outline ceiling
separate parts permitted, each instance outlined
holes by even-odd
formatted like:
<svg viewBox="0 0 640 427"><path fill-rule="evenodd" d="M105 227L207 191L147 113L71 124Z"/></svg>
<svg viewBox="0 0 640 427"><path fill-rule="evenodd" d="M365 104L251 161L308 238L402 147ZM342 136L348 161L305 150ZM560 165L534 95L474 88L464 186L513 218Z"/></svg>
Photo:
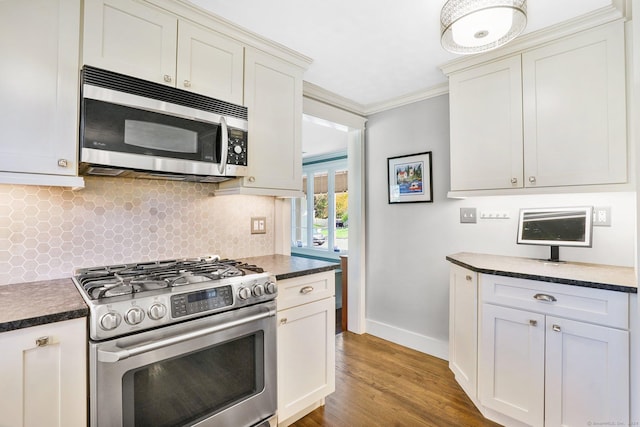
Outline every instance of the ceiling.
<svg viewBox="0 0 640 427"><path fill-rule="evenodd" d="M335 0L189 0L195 4L240 26L310 57L314 60L303 77L306 81L365 107L428 89L447 82L438 66L460 56L444 51L439 42L439 14L445 0ZM529 0L526 34L612 4L611 0Z"/></svg>

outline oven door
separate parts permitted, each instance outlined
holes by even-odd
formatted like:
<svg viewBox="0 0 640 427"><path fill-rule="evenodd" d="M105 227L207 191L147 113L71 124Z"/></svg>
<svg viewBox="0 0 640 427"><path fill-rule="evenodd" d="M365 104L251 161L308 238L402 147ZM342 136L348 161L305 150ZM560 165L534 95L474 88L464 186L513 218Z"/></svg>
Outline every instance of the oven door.
<svg viewBox="0 0 640 427"><path fill-rule="evenodd" d="M185 426L238 427L260 425L276 413L276 348L275 301L254 306L214 315L118 339L90 344L90 414L92 426Z"/></svg>

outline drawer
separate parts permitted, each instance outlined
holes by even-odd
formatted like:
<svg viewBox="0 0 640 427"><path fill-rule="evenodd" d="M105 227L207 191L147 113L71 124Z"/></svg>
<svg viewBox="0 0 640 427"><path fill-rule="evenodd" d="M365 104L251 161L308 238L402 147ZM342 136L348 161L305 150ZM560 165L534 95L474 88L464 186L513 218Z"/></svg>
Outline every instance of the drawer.
<svg viewBox="0 0 640 427"><path fill-rule="evenodd" d="M481 302L495 304L541 313L624 329L628 329L629 320L629 301L627 293L531 280L482 274L480 276Z"/></svg>
<svg viewBox="0 0 640 427"><path fill-rule="evenodd" d="M292 307L335 296L335 270L301 276L289 279L279 280L277 282L278 287L277 308L278 311Z"/></svg>

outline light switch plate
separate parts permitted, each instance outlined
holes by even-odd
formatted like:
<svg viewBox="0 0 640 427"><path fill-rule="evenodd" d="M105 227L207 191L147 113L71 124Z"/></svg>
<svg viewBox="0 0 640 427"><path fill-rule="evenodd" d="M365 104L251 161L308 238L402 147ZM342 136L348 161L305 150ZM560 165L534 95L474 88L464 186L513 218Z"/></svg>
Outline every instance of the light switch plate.
<svg viewBox="0 0 640 427"><path fill-rule="evenodd" d="M476 223L477 221L477 212L476 208L460 208L460 223Z"/></svg>
<svg viewBox="0 0 640 427"><path fill-rule="evenodd" d="M265 234L266 232L266 217L251 217L251 234Z"/></svg>

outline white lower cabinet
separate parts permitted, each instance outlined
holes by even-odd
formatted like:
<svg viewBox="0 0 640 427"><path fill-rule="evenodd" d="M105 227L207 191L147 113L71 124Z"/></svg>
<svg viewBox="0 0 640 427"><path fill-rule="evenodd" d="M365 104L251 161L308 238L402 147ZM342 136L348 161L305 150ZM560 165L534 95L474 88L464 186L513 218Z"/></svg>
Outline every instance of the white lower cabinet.
<svg viewBox="0 0 640 427"><path fill-rule="evenodd" d="M581 427L591 425L630 425L630 361L629 294L620 292L478 273L454 264L450 270L450 301L449 366L459 384L484 416L508 427Z"/></svg>
<svg viewBox="0 0 640 427"><path fill-rule="evenodd" d="M86 351L86 317L0 333L0 403L0 425L10 427L72 427L87 426Z"/></svg>
<svg viewBox="0 0 640 427"><path fill-rule="evenodd" d="M543 426L547 427L599 425L629 425L629 359L628 296L624 293L488 275L480 275L481 299L479 337L479 402L482 410L487 408L512 419L498 420L508 426L513 425ZM502 306L510 302L514 306Z"/></svg>
<svg viewBox="0 0 640 427"><path fill-rule="evenodd" d="M477 307L478 302L477 279L477 273L452 264L450 271L450 303L451 307L449 321L449 366L456 379L467 395L475 400L477 393Z"/></svg>
<svg viewBox="0 0 640 427"><path fill-rule="evenodd" d="M547 316L546 320L545 399L545 426L582 426L605 422L615 425L629 425L629 332L627 331Z"/></svg>
<svg viewBox="0 0 640 427"><path fill-rule="evenodd" d="M324 404L324 398L335 390L335 273L331 271L278 281L279 294L277 319L278 323L277 338L278 366L278 426L287 426L316 408Z"/></svg>
<svg viewBox="0 0 640 427"><path fill-rule="evenodd" d="M544 360L545 356L544 339L544 316L537 314L483 303L482 325L479 364L480 377L479 398L482 405L531 426L542 426L544 419L544 402L545 398L544 379Z"/></svg>

